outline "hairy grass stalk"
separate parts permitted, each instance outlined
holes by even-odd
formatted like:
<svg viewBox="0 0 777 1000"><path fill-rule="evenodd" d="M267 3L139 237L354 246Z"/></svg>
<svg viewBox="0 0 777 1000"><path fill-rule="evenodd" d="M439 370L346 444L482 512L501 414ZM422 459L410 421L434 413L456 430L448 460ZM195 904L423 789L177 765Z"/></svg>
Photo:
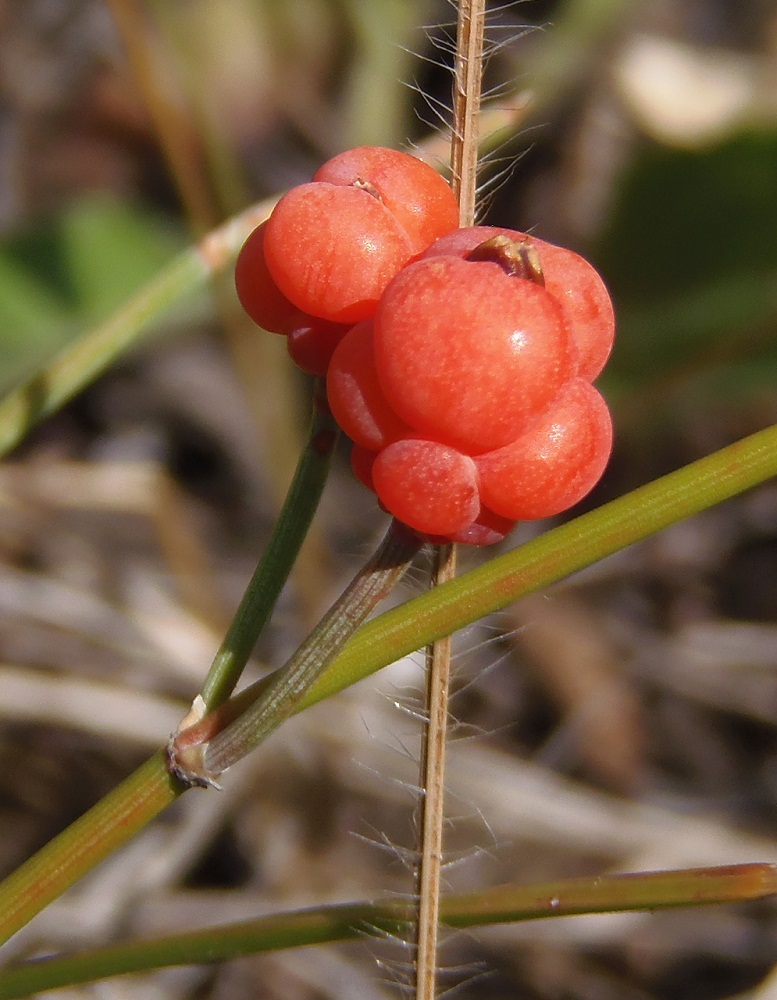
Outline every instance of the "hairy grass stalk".
<svg viewBox="0 0 777 1000"><path fill-rule="evenodd" d="M415 925L415 1000L434 1000L436 993L440 887L443 852L445 765L451 661L451 636L435 640L427 651L426 722L423 733L420 777L419 854L416 876L417 910ZM477 168L485 15L485 0L461 0L459 5L453 87L453 119L451 137L452 186L459 205L460 226L473 226L477 191ZM432 578L433 585L437 586L455 578L457 557L455 544L438 547Z"/></svg>

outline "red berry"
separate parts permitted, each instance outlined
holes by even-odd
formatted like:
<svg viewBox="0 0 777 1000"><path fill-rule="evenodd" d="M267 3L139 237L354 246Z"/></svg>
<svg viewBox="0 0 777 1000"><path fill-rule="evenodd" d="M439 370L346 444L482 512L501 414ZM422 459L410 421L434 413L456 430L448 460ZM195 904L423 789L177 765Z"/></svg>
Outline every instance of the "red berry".
<svg viewBox="0 0 777 1000"><path fill-rule="evenodd" d="M419 439L406 439L392 443L380 452L371 468L374 487L383 506L399 520L420 533L434 535L449 535L467 528L478 516L480 509L478 496L477 471L474 460L439 442Z"/></svg>
<svg viewBox="0 0 777 1000"><path fill-rule="evenodd" d="M248 237L236 264L236 287L245 310L261 327L290 335L289 352L302 369L322 375L339 336L332 324L345 327L371 317L384 288L395 274L439 236L457 227L457 203L448 185L430 166L407 154L378 147L360 147L334 157L319 169L311 183L297 186L280 199L268 221Z"/></svg>
<svg viewBox="0 0 777 1000"><path fill-rule="evenodd" d="M357 444L372 451L378 451L393 441L408 435L412 431L396 414L385 398L380 386L375 366L373 326L372 321L365 321L352 328L343 338L335 350L327 372L327 391L329 404L336 421L349 438Z"/></svg>
<svg viewBox="0 0 777 1000"><path fill-rule="evenodd" d="M364 189L319 182L301 185L291 190L280 200L267 223L264 251L268 269L281 291L302 311L338 323L354 323L371 316L386 285L413 255L413 248L404 230L380 201Z"/></svg>
<svg viewBox="0 0 777 1000"><path fill-rule="evenodd" d="M246 313L257 325L270 332L277 333L285 333L292 318L297 316L299 311L279 290L267 267L264 255L265 222L254 230L246 240L237 258L235 268L235 284L239 300Z"/></svg>
<svg viewBox="0 0 777 1000"><path fill-rule="evenodd" d="M407 233L415 253L420 253L436 239L458 227L458 205L450 187L437 171L427 164L410 155L392 149L379 147L359 147L336 155L321 167L314 176L314 180L343 185L369 184L385 206Z"/></svg>
<svg viewBox="0 0 777 1000"><path fill-rule="evenodd" d="M372 472L374 463L378 453L354 444L351 450L351 465L355 478L371 491L375 492Z"/></svg>
<svg viewBox="0 0 777 1000"><path fill-rule="evenodd" d="M464 529L446 536L430 536L429 541L439 544L454 542L476 546L486 546L500 543L510 533L515 526L515 520L502 517L482 506L481 511L475 521Z"/></svg>
<svg viewBox="0 0 777 1000"><path fill-rule="evenodd" d="M549 412L530 430L506 447L478 456L475 461L480 475L480 495L483 504L500 515L517 520L528 520L552 516L574 505L588 493L600 478L609 457L612 443L612 428L608 408L597 391L584 379L574 379L565 388Z"/></svg>
<svg viewBox="0 0 777 1000"><path fill-rule="evenodd" d="M544 242L538 249L545 276L545 288L556 297L565 313L571 333L579 352L578 375L590 382L600 374L612 350L615 328L614 312L608 292L599 274L585 259L569 250Z"/></svg>
<svg viewBox="0 0 777 1000"><path fill-rule="evenodd" d="M532 426L552 403L564 383L572 376L576 360L560 305L545 289L526 279L508 276L497 263L467 261L450 256L424 259L408 266L392 281L382 297L375 318L375 362L384 395L400 418L420 433L475 455L510 443Z"/></svg>
<svg viewBox="0 0 777 1000"><path fill-rule="evenodd" d="M325 376L334 351L350 327L346 325L334 323L314 317L298 311L295 320L290 322L287 345L289 354L296 365L306 373L317 376Z"/></svg>
<svg viewBox="0 0 777 1000"><path fill-rule="evenodd" d="M611 351L614 335L614 316L611 301L604 283L594 268L580 256L571 251L525 234L497 227L471 227L458 230L439 239L423 254L423 258L454 255L464 258L483 242L493 237L502 235L515 239L523 239L536 249L542 268L546 289L558 299L566 317L570 332L579 352L578 374L590 382L600 373Z"/></svg>

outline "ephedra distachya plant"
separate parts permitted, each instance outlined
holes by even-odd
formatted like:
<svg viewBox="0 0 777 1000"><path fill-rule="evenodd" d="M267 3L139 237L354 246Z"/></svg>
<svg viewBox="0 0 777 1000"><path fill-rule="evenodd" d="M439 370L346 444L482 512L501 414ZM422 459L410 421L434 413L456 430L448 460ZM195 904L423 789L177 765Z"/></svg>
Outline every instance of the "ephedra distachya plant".
<svg viewBox="0 0 777 1000"><path fill-rule="evenodd" d="M313 182L291 190L246 243L237 261L236 280L240 300L258 324L288 336L291 356L307 370L326 377L328 400L336 420L352 442L353 471L391 514L426 538L482 545L502 540L516 522L554 516L581 500L599 480L611 451L612 429L606 404L591 383L601 373L612 346L615 322L609 297L597 272L575 253L517 232L489 227L456 228L457 208L449 188L435 172L409 155L367 147L339 155L319 170Z"/></svg>
<svg viewBox="0 0 777 1000"><path fill-rule="evenodd" d="M577 254L515 230L462 224L456 197L438 173L414 156L375 146L359 146L335 156L248 225L243 219L236 269L237 290L247 313L264 329L287 338L291 358L316 380L316 417L277 543L253 580L204 685L171 745L0 887L0 928L7 937L189 787L211 784L293 713L471 621L774 474L775 433L765 432L484 563L479 569L361 626L421 546L459 542L483 548L503 541L516 525L556 515L584 498L602 474L613 441L609 410L594 384L612 347L614 324L609 297L596 271ZM352 471L394 518L385 544L283 669L230 697L288 571L298 539L288 527L297 516L301 535L312 514L310 496L336 438L332 415L350 442ZM713 872L558 885L529 899L513 886L443 903L441 918L454 924L560 913L665 905L765 894L774 882L769 865ZM74 363L53 370L8 404L16 407L16 440L25 432L17 410L44 395L41 416L93 376L94 366L81 359L82 373ZM349 911L330 937L413 924L408 908L377 905ZM183 275L217 269L237 250L233 227L224 227L178 265ZM228 932L189 943L192 962L260 949L261 929L253 926L242 952L229 952ZM53 961L18 971L37 991L76 974ZM180 939L156 951L158 965L185 961ZM9 977L0 977L0 995L21 995ZM137 952L113 958L124 972ZM301 919L294 942L309 944ZM89 959L78 974L89 979ZM136 309L148 318L146 299Z"/></svg>

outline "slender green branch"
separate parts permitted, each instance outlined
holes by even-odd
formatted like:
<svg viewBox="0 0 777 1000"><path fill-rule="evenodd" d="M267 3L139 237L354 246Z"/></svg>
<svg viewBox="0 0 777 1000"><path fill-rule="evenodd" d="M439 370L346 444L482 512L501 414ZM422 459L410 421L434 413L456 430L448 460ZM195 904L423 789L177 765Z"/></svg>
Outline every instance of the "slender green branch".
<svg viewBox="0 0 777 1000"><path fill-rule="evenodd" d="M412 918L412 904L388 901L382 904L358 903L331 905L269 916L260 919L164 937L157 937L19 965L0 972L0 1000L14 1000L31 994L133 972L147 971L172 966L219 962L262 952L347 940L366 935L405 933ZM630 874L571 879L535 885L505 885L441 899L441 918L446 925L463 928L585 913L645 910L761 899L777 891L777 867L767 864L749 864L683 871Z"/></svg>
<svg viewBox="0 0 777 1000"><path fill-rule="evenodd" d="M117 848L130 839L179 796L186 787L168 773L163 752L159 751L128 778L0 884L0 943L4 942L51 902Z"/></svg>
<svg viewBox="0 0 777 1000"><path fill-rule="evenodd" d="M337 426L328 408L324 384L319 379L314 394L314 411L307 439L293 480L271 538L251 579L228 631L215 657L200 692L198 706L203 714L217 708L232 692L273 609L305 538L325 485L338 432Z"/></svg>
<svg viewBox="0 0 777 1000"><path fill-rule="evenodd" d="M773 425L577 518L405 604L381 614L361 628L300 703L300 711L332 695L406 655L477 620L684 519L709 508L777 475L777 425Z"/></svg>
<svg viewBox="0 0 777 1000"><path fill-rule="evenodd" d="M22 441L29 431L71 399L119 357L143 338L176 306L206 285L208 279L232 262L245 238L271 211L274 199L251 207L212 232L196 246L185 250L107 321L81 337L50 364L7 395L0 403L0 455L6 454Z"/></svg>
<svg viewBox="0 0 777 1000"><path fill-rule="evenodd" d="M706 509L777 475L777 424L664 477L552 531L377 618L362 627L295 706L299 712L403 656L474 621L685 518ZM0 885L0 943L6 940L73 882L130 837L180 793L180 787L166 774L160 752L116 790L37 854ZM258 690L247 689L254 701Z"/></svg>
<svg viewBox="0 0 777 1000"><path fill-rule="evenodd" d="M5 940L47 904L171 803L187 787L167 774L166 757L160 752L0 886L0 940ZM315 407L307 443L276 528L214 661L198 700L203 705L213 709L231 693L286 580L316 508L327 474L337 432L319 383L315 396Z"/></svg>
<svg viewBox="0 0 777 1000"><path fill-rule="evenodd" d="M260 684L261 695L236 717L227 704L224 711L204 718L202 722L182 731L170 742L169 754L174 772L185 781L195 784L214 784L217 776L260 744L278 725L296 711L301 699L356 630L400 579L423 544L416 534L393 520L381 545L283 668L272 675L268 684Z"/></svg>

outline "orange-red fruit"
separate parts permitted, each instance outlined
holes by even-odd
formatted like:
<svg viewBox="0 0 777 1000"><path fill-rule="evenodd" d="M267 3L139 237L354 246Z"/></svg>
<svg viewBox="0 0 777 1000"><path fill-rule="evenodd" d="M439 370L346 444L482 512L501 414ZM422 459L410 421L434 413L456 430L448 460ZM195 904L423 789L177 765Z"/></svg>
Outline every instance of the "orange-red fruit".
<svg viewBox="0 0 777 1000"><path fill-rule="evenodd" d="M475 455L506 445L528 430L554 401L564 383L575 373L576 357L561 307L553 295L529 280L508 276L497 263L467 261L451 256L423 259L406 267L391 283L382 297L375 317L375 362L382 392L400 418L420 433Z"/></svg>
<svg viewBox="0 0 777 1000"><path fill-rule="evenodd" d="M551 409L533 428L506 447L478 456L475 461L480 475L480 497L484 505L502 516L516 520L528 520L553 516L579 502L595 485L604 471L612 447L612 427L608 408L599 393L587 381L577 378L569 383Z"/></svg>
<svg viewBox="0 0 777 1000"><path fill-rule="evenodd" d="M473 523L461 530L445 536L430 536L428 540L438 544L453 542L478 546L493 545L503 541L516 525L514 520L502 517L482 506L480 513Z"/></svg>
<svg viewBox="0 0 777 1000"><path fill-rule="evenodd" d="M337 423L353 442L372 451L378 451L393 441L412 432L396 414L385 398L379 383L375 365L373 327L372 321L365 321L352 328L339 343L332 357L327 373L327 393L330 407Z"/></svg>
<svg viewBox="0 0 777 1000"><path fill-rule="evenodd" d="M265 260L270 273L281 292L302 311L338 323L355 323L372 315L378 300L389 281L414 254L413 245L402 227L379 200L362 188L315 182L294 187L279 201L267 223L264 245Z"/></svg>
<svg viewBox="0 0 777 1000"><path fill-rule="evenodd" d="M375 491L384 507L400 521L422 534L435 535L449 535L467 528L477 517L480 511L477 482L477 470L472 459L439 442L419 439L404 439L389 445L378 454L372 466L372 479Z"/></svg>
<svg viewBox="0 0 777 1000"><path fill-rule="evenodd" d="M262 223L249 235L239 253L235 267L235 284L239 300L244 310L255 323L269 332L285 334L293 317L297 316L299 309L285 297L278 288L267 267L264 254L264 242L266 223Z"/></svg>
<svg viewBox="0 0 777 1000"><path fill-rule="evenodd" d="M458 205L450 187L437 171L427 164L408 154L384 147L358 147L339 154L328 161L318 170L313 179L341 185L357 185L366 181L372 186L385 206L407 233L415 253L420 253L435 240L458 226Z"/></svg>
<svg viewBox="0 0 777 1000"><path fill-rule="evenodd" d="M525 239L537 251L543 271L546 289L558 299L564 313L579 354L578 375L592 382L603 368L612 348L615 326L612 304L605 285L596 270L583 258L572 251L519 232L496 227L467 227L441 237L423 254L423 258L452 255L464 258L480 244L496 235L504 235L514 239Z"/></svg>
<svg viewBox="0 0 777 1000"><path fill-rule="evenodd" d="M290 357L300 369L309 374L321 377L325 376L334 351L350 327L342 324L337 324L308 315L298 311L295 318L289 325L287 346Z"/></svg>
<svg viewBox="0 0 777 1000"><path fill-rule="evenodd" d="M375 492L372 472L377 453L354 443L352 445L350 458L352 470L356 479L370 491Z"/></svg>
<svg viewBox="0 0 777 1000"><path fill-rule="evenodd" d="M601 372L612 350L615 329L614 311L608 292L599 274L585 259L571 251L545 242L538 250L545 273L545 287L561 303L579 354L578 375L591 383Z"/></svg>
<svg viewBox="0 0 777 1000"><path fill-rule="evenodd" d="M379 147L359 147L332 158L316 172L313 182L295 187L278 202L267 224L264 251L267 268L279 290L301 311L336 323L353 324L371 316L383 290L394 275L439 236L456 228L458 216L455 198L445 181L428 165L407 154Z"/></svg>

